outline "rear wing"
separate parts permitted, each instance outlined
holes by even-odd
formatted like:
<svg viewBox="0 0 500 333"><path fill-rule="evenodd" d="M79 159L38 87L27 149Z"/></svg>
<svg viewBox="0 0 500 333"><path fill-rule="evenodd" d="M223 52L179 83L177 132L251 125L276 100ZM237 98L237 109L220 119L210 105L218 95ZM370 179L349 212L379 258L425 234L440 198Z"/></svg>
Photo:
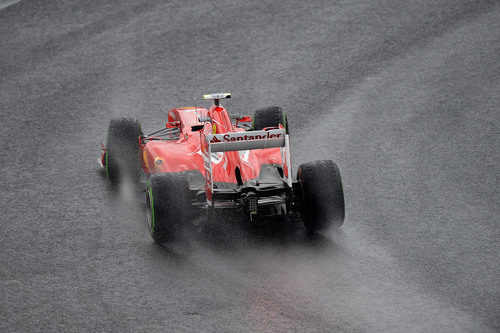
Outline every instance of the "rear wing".
<svg viewBox="0 0 500 333"><path fill-rule="evenodd" d="M207 201L211 206L212 202L213 185L212 176L212 163L211 159L212 153L234 151L261 149L274 148L281 148L282 165L287 185L292 188L291 166L291 162L289 144L289 137L284 128L280 124L280 128L276 129L216 134L207 134L203 143L204 149L204 153L206 186L205 186Z"/></svg>
<svg viewBox="0 0 500 333"><path fill-rule="evenodd" d="M258 131L252 131L232 133L216 134L210 134L206 135L206 139L212 152L221 152L260 149L280 147L285 147L285 129L274 129L266 131L262 130Z"/></svg>

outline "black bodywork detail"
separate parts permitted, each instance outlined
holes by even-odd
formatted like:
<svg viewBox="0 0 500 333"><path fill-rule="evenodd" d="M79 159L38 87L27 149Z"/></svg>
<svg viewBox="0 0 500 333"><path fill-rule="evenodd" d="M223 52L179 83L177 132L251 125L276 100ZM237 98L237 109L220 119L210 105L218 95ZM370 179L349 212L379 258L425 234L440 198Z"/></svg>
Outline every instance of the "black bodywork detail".
<svg viewBox="0 0 500 333"><path fill-rule="evenodd" d="M287 185L283 177L283 171L279 169L280 165L262 164L260 175L257 179L253 179L243 182L236 169L236 182L215 182L212 197L213 205L207 205L205 189L205 177L197 170L191 170L182 172L188 180L191 193L191 201L194 207L202 210L235 209L242 210L252 218L265 217L287 214L296 210L295 199L301 193L300 188L300 183L294 181L292 189Z"/></svg>

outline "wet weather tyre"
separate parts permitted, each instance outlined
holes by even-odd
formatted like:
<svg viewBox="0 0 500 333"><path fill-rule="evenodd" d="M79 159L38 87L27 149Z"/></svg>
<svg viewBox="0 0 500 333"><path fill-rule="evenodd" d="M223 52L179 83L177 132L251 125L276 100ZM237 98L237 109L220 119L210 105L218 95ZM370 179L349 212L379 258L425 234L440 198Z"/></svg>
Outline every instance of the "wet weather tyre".
<svg viewBox="0 0 500 333"><path fill-rule="evenodd" d="M285 129L287 134L289 133L288 126L287 116L285 111L280 107L276 106L272 106L256 110L254 113L252 127L253 130L261 130L267 127L277 127L280 123Z"/></svg>
<svg viewBox="0 0 500 333"><path fill-rule="evenodd" d="M343 223L345 215L345 206L343 188L339 169L333 161L329 160L318 161L301 164L297 172L297 179L300 183L302 192L300 196L300 203L302 219L307 230L313 233L326 230L330 227L336 228L340 227Z"/></svg>
<svg viewBox="0 0 500 333"><path fill-rule="evenodd" d="M139 180L140 164L139 154L140 138L142 132L140 123L136 119L128 118L117 118L111 120L109 127L106 141L105 168L107 178L113 183L117 183L127 177L134 181Z"/></svg>
<svg viewBox="0 0 500 333"><path fill-rule="evenodd" d="M155 242L161 244L175 239L182 235L182 232L189 218L189 213L192 208L191 206L190 193L188 182L186 178L183 174L173 173L162 173L158 174L153 174L150 179L148 184L146 193L147 211L148 222L151 235Z"/></svg>

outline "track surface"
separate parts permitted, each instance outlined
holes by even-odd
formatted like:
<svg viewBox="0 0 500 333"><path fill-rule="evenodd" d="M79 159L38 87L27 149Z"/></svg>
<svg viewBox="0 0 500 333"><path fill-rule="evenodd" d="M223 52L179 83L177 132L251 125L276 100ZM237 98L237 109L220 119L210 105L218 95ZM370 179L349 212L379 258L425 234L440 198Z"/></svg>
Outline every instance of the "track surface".
<svg viewBox="0 0 500 333"><path fill-rule="evenodd" d="M499 185L500 7L496 1L435 0L387 1L379 0L309 1L161 1L155 0L105 1L3 1L0 5L0 114L1 126L0 331L163 331L167 330L252 331L419 331L480 332L499 331ZM257 108L278 103L288 110L295 168L302 162L327 158L335 159L343 174L348 216L342 230L311 239L297 226L280 233L221 225L200 228L185 242L158 248L149 237L142 208L143 196L125 187L113 192L96 166L100 141L112 116L135 115L146 129L155 130L170 106L193 105L195 96L216 91L231 91L234 98L224 104L235 113L251 113Z"/></svg>

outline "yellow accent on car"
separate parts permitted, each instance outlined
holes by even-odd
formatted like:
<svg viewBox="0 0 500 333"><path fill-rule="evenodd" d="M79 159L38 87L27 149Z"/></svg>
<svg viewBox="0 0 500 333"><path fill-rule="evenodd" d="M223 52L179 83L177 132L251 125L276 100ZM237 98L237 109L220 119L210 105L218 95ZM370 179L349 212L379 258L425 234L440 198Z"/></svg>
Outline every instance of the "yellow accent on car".
<svg viewBox="0 0 500 333"><path fill-rule="evenodd" d="M155 157L154 162L155 167L160 168L163 162L164 162L163 158L159 157Z"/></svg>
<svg viewBox="0 0 500 333"><path fill-rule="evenodd" d="M149 165L147 153L146 149L143 149L143 160L146 167L147 168L149 169Z"/></svg>

